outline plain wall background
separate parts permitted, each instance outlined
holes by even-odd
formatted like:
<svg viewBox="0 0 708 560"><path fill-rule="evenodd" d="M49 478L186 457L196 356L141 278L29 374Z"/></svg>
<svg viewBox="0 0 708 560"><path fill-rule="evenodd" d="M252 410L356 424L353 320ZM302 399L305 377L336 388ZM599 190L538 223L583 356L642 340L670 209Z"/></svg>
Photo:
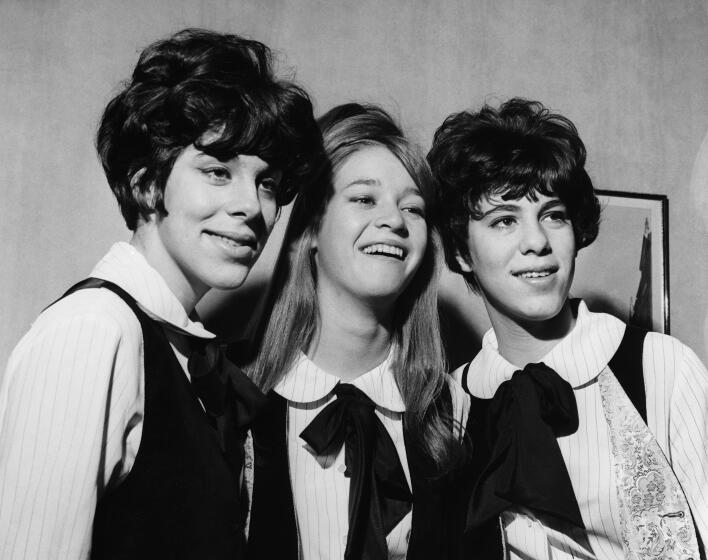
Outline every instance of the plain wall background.
<svg viewBox="0 0 708 560"><path fill-rule="evenodd" d="M588 148L588 170L598 188L668 194L670 211L670 295L672 333L694 348L704 362L708 361L708 97L708 8L703 0L435 0L336 1L314 0L219 0L81 1L0 0L0 317L0 373L11 350L39 311L70 285L85 276L114 240L129 238L94 153L93 136L101 110L133 68L140 50L153 40L190 25L243 34L262 41L279 53L281 71L292 76L312 94L318 114L345 100L378 101L399 117L410 134L427 148L435 129L449 113L518 95L539 100L575 121ZM242 321L250 305L248 297L237 298L216 314L216 324ZM460 319L477 336L485 325L478 302L467 300ZM446 294L450 301L468 298L460 282L446 280ZM253 286L267 277L267 259L250 279ZM213 313L217 296L203 306L207 314ZM266 257L272 260L275 244Z"/></svg>

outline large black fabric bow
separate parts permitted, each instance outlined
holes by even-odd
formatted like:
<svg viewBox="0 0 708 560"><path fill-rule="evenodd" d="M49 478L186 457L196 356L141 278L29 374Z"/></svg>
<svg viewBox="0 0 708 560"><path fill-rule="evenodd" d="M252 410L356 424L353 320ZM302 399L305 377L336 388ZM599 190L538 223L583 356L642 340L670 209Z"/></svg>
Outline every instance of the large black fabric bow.
<svg viewBox="0 0 708 560"><path fill-rule="evenodd" d="M351 477L349 500L349 530L344 559L349 560L384 560L389 556L385 537L403 518L411 510L412 496L393 441L375 413L375 404L362 391L350 384L340 383L334 389L337 398L323 409L300 435L318 455L328 455L336 453L345 444L346 475Z"/></svg>
<svg viewBox="0 0 708 560"><path fill-rule="evenodd" d="M473 489L467 519L468 527L475 528L514 505L521 506L566 520L579 527L584 527L569 475L556 438L574 433L578 428L578 416L576 400L571 386L552 369L542 363L530 364L514 373L511 379L501 384L488 404L476 435L479 446L472 453L486 453L487 457Z"/></svg>
<svg viewBox="0 0 708 560"><path fill-rule="evenodd" d="M193 390L202 403L210 421L216 430L220 446L235 472L240 472L243 461L243 451L242 442L245 432L260 409L267 404L267 399L254 383L236 366L225 357L221 348L217 343L195 338L191 340L192 351L188 360L188 366Z"/></svg>

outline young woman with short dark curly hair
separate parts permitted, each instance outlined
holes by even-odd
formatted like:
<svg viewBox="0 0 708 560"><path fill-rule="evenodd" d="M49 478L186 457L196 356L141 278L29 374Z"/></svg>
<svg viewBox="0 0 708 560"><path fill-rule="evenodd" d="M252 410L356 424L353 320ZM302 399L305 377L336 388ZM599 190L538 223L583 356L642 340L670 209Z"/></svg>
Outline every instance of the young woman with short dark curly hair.
<svg viewBox="0 0 708 560"><path fill-rule="evenodd" d="M245 428L262 395L240 371L228 365L209 341L214 338L194 313L195 305L210 288L230 289L241 285L264 246L280 209L308 179L322 146L308 96L298 87L273 75L269 48L259 42L207 30L187 29L145 48L130 79L106 108L97 134L97 148L108 180L132 236L130 243L116 243L89 275L42 313L11 355L0 396L0 558L239 558L244 544L240 482Z"/></svg>

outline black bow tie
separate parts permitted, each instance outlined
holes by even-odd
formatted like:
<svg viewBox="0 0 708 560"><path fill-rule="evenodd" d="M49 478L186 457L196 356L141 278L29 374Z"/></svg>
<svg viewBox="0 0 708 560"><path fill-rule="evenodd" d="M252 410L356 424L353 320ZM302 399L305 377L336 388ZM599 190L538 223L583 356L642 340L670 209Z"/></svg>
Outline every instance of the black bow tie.
<svg viewBox="0 0 708 560"><path fill-rule="evenodd" d="M351 384L339 383L334 390L337 398L323 409L300 435L319 456L337 453L345 443L345 455L346 475L351 477L349 500L349 530L344 558L348 560L384 560L389 556L385 537L403 518L411 510L412 496L393 441L375 412L375 404L361 391Z"/></svg>
<svg viewBox="0 0 708 560"><path fill-rule="evenodd" d="M191 338L192 351L188 360L188 368L194 393L201 401L211 424L216 430L220 446L235 470L239 473L243 460L242 442L245 436L245 430L249 427L259 410L267 403L267 399L252 381L236 366L225 357L221 347L217 342Z"/></svg>
<svg viewBox="0 0 708 560"><path fill-rule="evenodd" d="M511 379L500 385L491 401L486 401L486 410L477 433L479 447L472 452L487 454L487 459L479 470L479 475L474 487L468 513L468 526L476 527L514 505L527 507L533 510L561 518L579 527L584 527L569 475L556 438L574 433L578 427L577 405L571 385L543 363L530 364L514 373Z"/></svg>

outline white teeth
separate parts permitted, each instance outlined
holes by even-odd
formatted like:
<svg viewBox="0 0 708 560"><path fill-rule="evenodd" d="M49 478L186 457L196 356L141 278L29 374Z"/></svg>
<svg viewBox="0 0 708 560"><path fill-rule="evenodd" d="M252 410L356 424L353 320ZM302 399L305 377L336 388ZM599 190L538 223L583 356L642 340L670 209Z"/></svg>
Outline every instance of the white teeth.
<svg viewBox="0 0 708 560"><path fill-rule="evenodd" d="M243 245L242 244L231 238L214 233L209 234L216 238L220 241L231 246L236 247L240 247Z"/></svg>
<svg viewBox="0 0 708 560"><path fill-rule="evenodd" d="M549 271L537 272L530 271L528 272L524 272L519 275L525 278L534 278L545 277L551 274L550 273Z"/></svg>
<svg viewBox="0 0 708 560"><path fill-rule="evenodd" d="M211 234L223 241L229 244L234 246L238 246L239 244L234 240L230 238L216 234Z"/></svg>
<svg viewBox="0 0 708 560"><path fill-rule="evenodd" d="M381 254L393 256L398 258L403 259L404 254L402 249L398 247L393 246L384 244L375 244L365 247L363 250L364 253L369 254Z"/></svg>

